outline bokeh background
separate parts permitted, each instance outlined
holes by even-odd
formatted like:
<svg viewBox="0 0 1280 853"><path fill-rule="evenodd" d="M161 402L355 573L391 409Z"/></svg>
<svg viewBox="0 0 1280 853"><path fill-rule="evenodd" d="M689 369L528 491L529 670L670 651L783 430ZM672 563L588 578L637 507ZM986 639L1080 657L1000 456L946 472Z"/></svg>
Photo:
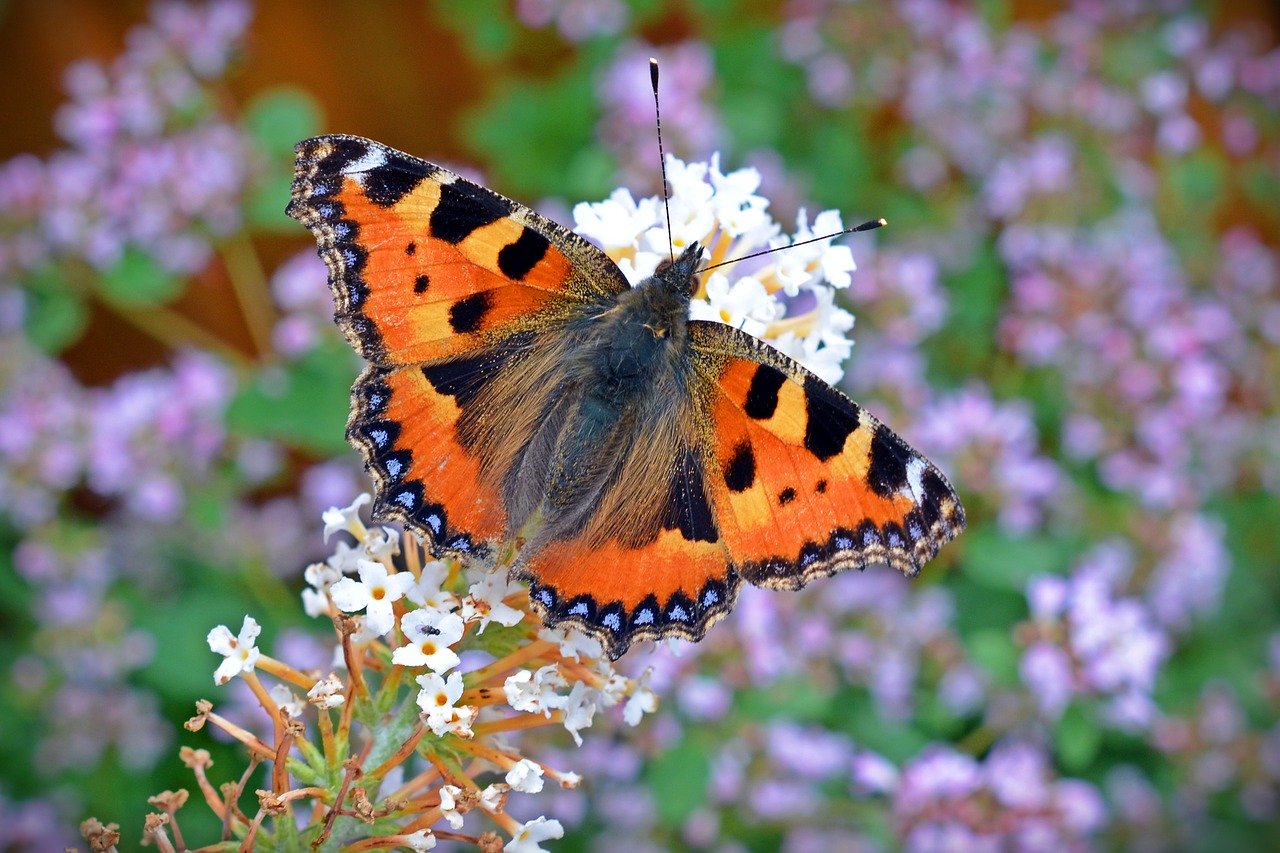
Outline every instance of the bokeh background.
<svg viewBox="0 0 1280 853"><path fill-rule="evenodd" d="M585 775L584 789L547 794L536 807L568 827L564 850L1101 849L1274 850L1280 826L1280 237L1280 14L1270 2L1080 2L520 0L513 2L109 2L29 0L0 9L0 593L0 850L61 850L85 815L120 822L131 845L153 792L192 785L176 756L179 743L212 748L227 779L240 772L231 749L179 728L199 696L251 717L245 694L213 688L206 630L252 611L265 626L262 646L302 667L326 664L330 641L298 604L302 566L324 554L318 514L368 487L342 432L355 359L332 326L324 273L305 231L284 217L294 141L318 131L357 132L458 169L569 223L573 203L659 188L646 58L662 60L665 143L676 156L757 168L777 219L834 207L850 222L884 215L892 227L851 241L860 268L841 301L858 317L844 387L948 470L969 508L970 529L913 583L874 568L794 595L745 591L735 615L700 646L636 652L627 666L651 667L663 709L638 729L593 728L578 749L563 731L522 749ZM183 816L188 838L212 824Z"/></svg>

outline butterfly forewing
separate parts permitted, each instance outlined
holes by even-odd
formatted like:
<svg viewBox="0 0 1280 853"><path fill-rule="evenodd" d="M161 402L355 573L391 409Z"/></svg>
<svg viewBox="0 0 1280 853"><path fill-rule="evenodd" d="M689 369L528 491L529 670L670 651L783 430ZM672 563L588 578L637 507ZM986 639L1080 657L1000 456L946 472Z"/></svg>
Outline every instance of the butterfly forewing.
<svg viewBox="0 0 1280 853"><path fill-rule="evenodd" d="M378 364L426 363L481 347L507 335L542 327L548 317L563 316L569 305L606 299L628 286L620 271L597 248L531 210L433 164L360 137L335 135L313 138L298 144L290 215L312 229L328 268L339 326L364 357Z"/></svg>

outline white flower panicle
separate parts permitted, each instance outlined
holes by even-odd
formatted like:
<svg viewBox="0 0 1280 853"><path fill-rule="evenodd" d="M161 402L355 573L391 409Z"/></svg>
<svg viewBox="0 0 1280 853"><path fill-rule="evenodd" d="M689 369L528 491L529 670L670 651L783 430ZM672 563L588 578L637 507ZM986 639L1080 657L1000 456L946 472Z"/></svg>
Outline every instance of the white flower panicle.
<svg viewBox="0 0 1280 853"><path fill-rule="evenodd" d="M768 213L768 201L757 193L762 176L751 167L723 174L717 154L707 163L682 161L669 155L666 160L670 197L670 247L662 200L653 196L636 200L623 188L602 202L578 204L573 210L577 231L600 244L634 285L650 275L661 260L697 241L706 248L708 266L844 230L839 212L830 210L819 213L810 226L805 210L799 213L794 234L788 237ZM722 267L704 274L690 306L690 319L723 322L765 339L833 385L841 379L853 344L847 336L855 317L835 304L835 291L849 286L855 265L850 248L827 239L785 249L764 257Z"/></svg>
<svg viewBox="0 0 1280 853"><path fill-rule="evenodd" d="M331 557L306 567L302 604L308 615L332 620L337 640L332 673L303 672L258 651L259 624L249 616L236 636L224 625L209 631L208 646L223 657L214 677L220 685L242 674L273 721L278 742L273 745L205 707L200 720L222 727L261 757L288 755L290 761L310 762L313 778L329 778L358 758L335 751L366 740L390 739L377 748L399 762L417 754L438 770L432 779L437 795L417 798L422 808L407 815L403 833L376 837L381 849L430 850L438 843L428 823L447 824L450 839L464 840L467 812L479 812L511 838L504 850L539 851L543 841L563 836L561 824L542 816L522 824L505 812L509 796L542 792L548 779L564 788L575 788L582 778L524 756L501 736L541 726L563 727L578 743L603 709L619 707L619 717L632 726L657 709L657 698L648 685L649 673L634 681L615 671L598 641L576 629L546 628L532 611L525 586L511 583L504 568L453 559L427 560L417 541L365 523L359 512L371 502L364 494L347 507L324 513L325 537L336 536ZM278 789L258 794L290 799L315 796L310 789L284 790L291 774L270 774ZM638 220L653 219L625 195L612 200ZM316 815L337 807L353 814L351 802L335 804L336 790L320 801ZM317 733L320 743L303 750L292 740L300 732ZM473 760L464 774L446 769L468 754ZM351 727L371 725L370 720L380 721L362 737L352 736ZM309 715L315 722L304 727L283 725L285 718L304 721ZM472 841L487 849L492 840L478 834ZM260 673L275 677L279 683L263 685ZM476 782L486 772L494 778Z"/></svg>

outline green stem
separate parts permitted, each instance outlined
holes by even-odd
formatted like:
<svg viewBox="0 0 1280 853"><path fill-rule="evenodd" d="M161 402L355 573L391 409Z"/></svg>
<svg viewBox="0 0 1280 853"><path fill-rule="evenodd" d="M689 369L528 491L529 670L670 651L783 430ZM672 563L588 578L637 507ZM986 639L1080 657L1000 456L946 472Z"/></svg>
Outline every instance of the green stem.
<svg viewBox="0 0 1280 853"><path fill-rule="evenodd" d="M271 333L272 320L275 312L269 294L269 285L259 257L248 235L243 232L237 232L219 246L225 267L257 354L262 357L272 352Z"/></svg>
<svg viewBox="0 0 1280 853"><path fill-rule="evenodd" d="M399 749L413 733L419 721L419 710L411 694L394 715L379 725L371 727L373 735L373 744L362 765L368 768L377 768ZM369 826L353 816L339 815L334 822L333 830L329 837L318 849L324 853L335 853L354 840L368 836ZM365 776L352 786L364 787L371 802L377 802L381 780ZM335 802L334 807L342 805Z"/></svg>

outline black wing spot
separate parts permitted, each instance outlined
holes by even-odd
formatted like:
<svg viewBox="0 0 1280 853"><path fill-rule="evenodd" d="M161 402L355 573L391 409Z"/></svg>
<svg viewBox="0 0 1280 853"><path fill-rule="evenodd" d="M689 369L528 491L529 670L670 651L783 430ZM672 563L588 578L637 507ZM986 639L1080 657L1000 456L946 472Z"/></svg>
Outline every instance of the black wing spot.
<svg viewBox="0 0 1280 853"><path fill-rule="evenodd" d="M758 365L750 384L745 404L745 412L754 419L759 420L771 418L774 414L779 401L779 392L786 380L785 374L770 365L763 364Z"/></svg>
<svg viewBox="0 0 1280 853"><path fill-rule="evenodd" d="M899 448L900 440L883 426L878 426L870 444L870 457L867 478L872 490L883 497L887 497L899 491L907 485L907 454L904 448Z"/></svg>
<svg viewBox="0 0 1280 853"><path fill-rule="evenodd" d="M857 405L840 398L835 391L814 376L808 376L804 384L807 423L804 441L805 447L819 459L825 461L841 453L848 435L857 429L860 420Z"/></svg>
<svg viewBox="0 0 1280 853"><path fill-rule="evenodd" d="M368 145L363 141L352 138L337 138L328 140L329 152L318 163L316 167L317 174L324 175L336 175L342 172L343 167L364 157L368 152ZM316 150L308 148L309 152Z"/></svg>
<svg viewBox="0 0 1280 853"><path fill-rule="evenodd" d="M500 249L497 260L500 271L505 275L515 280L522 280L545 255L549 247L549 242L546 237L526 226L517 240Z"/></svg>
<svg viewBox="0 0 1280 853"><path fill-rule="evenodd" d="M363 184L366 197L375 204L384 208L393 206L414 190L427 175L408 171L401 167L381 166L364 173Z"/></svg>
<svg viewBox="0 0 1280 853"><path fill-rule="evenodd" d="M468 182L458 180L440 186L440 200L430 216L430 229L433 236L456 245L476 230L509 215L511 211L510 203Z"/></svg>
<svg viewBox="0 0 1280 853"><path fill-rule="evenodd" d="M692 541L717 542L718 536L711 509L705 492L702 466L691 450L685 450L678 461L674 471L663 519L663 528L667 530L679 529L684 539Z"/></svg>
<svg viewBox="0 0 1280 853"><path fill-rule="evenodd" d="M491 299L488 292L481 292L460 300L452 305L449 312L449 320L451 328L458 333L470 333L479 329L484 317L491 308Z"/></svg>
<svg viewBox="0 0 1280 853"><path fill-rule="evenodd" d="M412 256L416 253L417 247L416 242L412 241L406 245L404 252L408 256Z"/></svg>
<svg viewBox="0 0 1280 853"><path fill-rule="evenodd" d="M778 502L780 506L785 506L794 500L797 494L795 489L791 487L787 487L780 492L778 496Z"/></svg>
<svg viewBox="0 0 1280 853"><path fill-rule="evenodd" d="M430 280L428 275L422 274L415 278L413 287L415 294L423 294L428 288Z"/></svg>
<svg viewBox="0 0 1280 853"><path fill-rule="evenodd" d="M742 441L737 446L724 471L724 480L729 489L734 492L742 492L751 487L755 479L756 464L752 447L748 441Z"/></svg>
<svg viewBox="0 0 1280 853"><path fill-rule="evenodd" d="M825 493L828 487L828 481L825 479L821 479L816 483L815 488L815 492L820 494Z"/></svg>

